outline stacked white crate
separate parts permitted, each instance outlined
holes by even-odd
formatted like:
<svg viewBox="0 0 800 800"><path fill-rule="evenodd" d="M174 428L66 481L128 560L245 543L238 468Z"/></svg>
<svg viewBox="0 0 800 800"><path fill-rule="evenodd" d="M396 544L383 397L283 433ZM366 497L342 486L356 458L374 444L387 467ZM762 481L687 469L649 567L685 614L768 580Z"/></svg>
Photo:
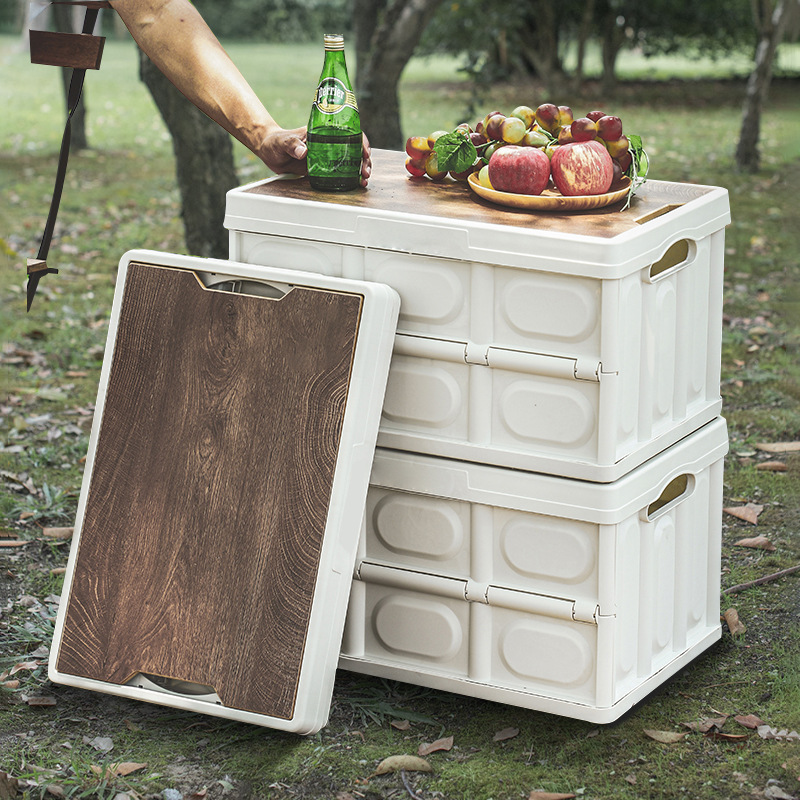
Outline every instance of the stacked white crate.
<svg viewBox="0 0 800 800"><path fill-rule="evenodd" d="M401 293L401 310L341 660L344 667L601 722L613 719L718 637L719 508L721 504L721 461L727 441L720 410L719 382L724 229L730 217L726 190L649 181L629 211L607 210L583 216L521 214L478 204L462 187L422 185L405 177L400 154L377 151L369 191L336 196L312 194L301 183L277 181L256 184L229 192L226 218L233 260L385 282ZM665 615L664 601L680 610L685 585L692 594L691 611ZM552 649L544 658L534 655L538 646Z"/></svg>

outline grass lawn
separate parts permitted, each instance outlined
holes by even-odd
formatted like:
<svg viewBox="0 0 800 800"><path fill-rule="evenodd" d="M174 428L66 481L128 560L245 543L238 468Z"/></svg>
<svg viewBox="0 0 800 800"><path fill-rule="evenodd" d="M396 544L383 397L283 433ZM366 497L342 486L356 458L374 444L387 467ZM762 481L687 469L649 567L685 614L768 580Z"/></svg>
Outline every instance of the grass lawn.
<svg viewBox="0 0 800 800"><path fill-rule="evenodd" d="M31 314L25 314L25 258L35 254L45 221L63 124L63 99L55 69L30 65L12 37L0 39L0 292L0 539L24 539L27 546L0 549L0 674L24 663L0 690L0 798L8 797L2 772L29 780L30 797L171 798L165 788L190 798L442 798L446 800L524 800L535 789L595 800L657 798L772 798L800 796L800 742L765 738L728 720L723 733L747 735L741 740L690 732L682 723L729 715L755 714L777 730L800 730L800 573L723 599L723 609L734 604L748 631L734 638L724 626L722 640L615 724L604 727L340 671L330 724L316 736L304 738L50 685L43 665L69 543L42 535L42 528L70 526L74 519L118 258L134 246L184 252L169 137L137 75L132 43L107 41L102 70L87 75L90 150L72 156L51 256L61 274L44 278ZM763 507L756 526L724 514L722 584L726 588L800 563L800 453L764 454L756 443L800 441L800 117L797 80L775 80L762 126L762 170L754 176L735 173L732 156L738 133L743 82L712 70L686 78L686 63L660 61L657 68L626 55L624 79L615 98L603 98L594 83L560 98L547 98L535 84L496 85L479 111L554 100L581 112L603 105L643 138L652 160L651 178L725 186L729 190L733 222L727 230L722 390L731 443L725 474L725 506L756 503ZM318 46L232 44L228 50L278 120L287 127L304 124L322 57ZM471 96L452 59L436 58L411 62L402 85L403 127L407 135L453 126L463 119ZM420 743L453 736L453 749L430 754L431 774L373 776L378 763L387 756L416 752ZM265 169L242 148L235 150L242 183L267 175ZM145 765L126 777L105 780L100 765L121 762ZM733 543L758 533L770 539L775 551L737 547ZM665 745L646 737L644 730L688 732L678 743ZM32 695L53 698L55 705L38 707L25 700ZM518 734L495 742L494 733L513 726ZM764 461L783 462L786 471L763 470ZM97 737L111 738L113 751L99 751ZM397 719L411 720L407 731L389 725Z"/></svg>

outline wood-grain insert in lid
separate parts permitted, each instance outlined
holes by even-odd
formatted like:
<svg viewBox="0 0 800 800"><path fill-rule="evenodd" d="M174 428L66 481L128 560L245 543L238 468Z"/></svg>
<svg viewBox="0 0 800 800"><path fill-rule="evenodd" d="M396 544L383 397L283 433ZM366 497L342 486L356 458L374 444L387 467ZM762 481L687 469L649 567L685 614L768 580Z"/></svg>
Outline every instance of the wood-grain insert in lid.
<svg viewBox="0 0 800 800"><path fill-rule="evenodd" d="M207 290L191 271L131 262L128 270L57 662L59 672L121 685L140 673L213 687L224 706L283 719L292 718L339 446L363 298L359 294L295 287L279 300Z"/></svg>

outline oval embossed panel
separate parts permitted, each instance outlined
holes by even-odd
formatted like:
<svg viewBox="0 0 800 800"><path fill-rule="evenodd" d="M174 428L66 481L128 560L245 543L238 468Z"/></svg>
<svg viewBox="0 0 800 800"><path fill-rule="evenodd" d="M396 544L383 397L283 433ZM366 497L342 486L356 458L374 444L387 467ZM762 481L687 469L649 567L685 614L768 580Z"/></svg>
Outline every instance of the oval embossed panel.
<svg viewBox="0 0 800 800"><path fill-rule="evenodd" d="M384 598L376 604L372 616L373 632L383 646L393 653L414 655L437 661L446 661L455 657L461 648L463 637L460 622L452 610L442 603L430 598L420 598L402 594L395 594Z"/></svg>
<svg viewBox="0 0 800 800"><path fill-rule="evenodd" d="M573 584L587 579L596 567L595 527L591 524L531 514L525 515L520 514L505 525L500 532L500 548L504 559L514 571L526 576L542 578Z"/></svg>
<svg viewBox="0 0 800 800"><path fill-rule="evenodd" d="M528 619L509 624L501 633L498 644L500 657L507 668L513 673L524 680L531 680L574 687L585 683L591 676L594 670L594 657L586 641L576 630L573 623L550 623L542 620Z"/></svg>
<svg viewBox="0 0 800 800"><path fill-rule="evenodd" d="M596 418L594 409L585 396L574 388L563 384L557 387L539 384L532 380L519 380L509 385L501 395L499 412L504 426L515 436L523 440L563 446L577 447L586 443L595 433Z"/></svg>
<svg viewBox="0 0 800 800"><path fill-rule="evenodd" d="M462 405L462 393L458 383L452 375L429 360L395 356L389 373L382 415L390 421L414 425L421 425L433 428L445 428L453 423L460 414Z"/></svg>
<svg viewBox="0 0 800 800"><path fill-rule="evenodd" d="M337 276L341 274L341 256L336 248L322 246L308 242L292 239L286 240L280 237L259 237L259 242L248 252L247 256L250 263L263 264L286 269L298 269L298 263L302 263L302 270L328 275Z"/></svg>
<svg viewBox="0 0 800 800"><path fill-rule="evenodd" d="M398 292L401 298L400 318L411 322L441 325L450 322L458 316L464 306L464 293L461 283L451 269L444 268L440 263L422 260L418 257L410 258L397 257L389 259L370 271L370 278L375 281L388 284Z"/></svg>
<svg viewBox="0 0 800 800"><path fill-rule="evenodd" d="M527 276L510 281L505 287L502 298L503 315L510 326L522 335L535 335L561 341L583 341L593 332L598 322L597 309L599 289L573 279L567 283L557 277L538 274L534 278Z"/></svg>
<svg viewBox="0 0 800 800"><path fill-rule="evenodd" d="M418 495L395 494L386 496L377 503L372 516L373 531L377 539L387 550L400 555L419 557L442 561L452 559L464 545L465 535L460 518L448 501L438 498L431 498Z"/></svg>

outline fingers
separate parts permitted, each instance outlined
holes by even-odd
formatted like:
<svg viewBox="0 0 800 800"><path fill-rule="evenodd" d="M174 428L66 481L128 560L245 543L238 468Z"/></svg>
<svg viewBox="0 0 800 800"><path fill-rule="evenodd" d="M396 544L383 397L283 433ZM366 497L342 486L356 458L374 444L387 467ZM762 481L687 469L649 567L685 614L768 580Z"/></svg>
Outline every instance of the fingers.
<svg viewBox="0 0 800 800"><path fill-rule="evenodd" d="M366 186L371 173L372 166L371 161L371 148L366 134L362 133L362 154L361 177L361 185Z"/></svg>

